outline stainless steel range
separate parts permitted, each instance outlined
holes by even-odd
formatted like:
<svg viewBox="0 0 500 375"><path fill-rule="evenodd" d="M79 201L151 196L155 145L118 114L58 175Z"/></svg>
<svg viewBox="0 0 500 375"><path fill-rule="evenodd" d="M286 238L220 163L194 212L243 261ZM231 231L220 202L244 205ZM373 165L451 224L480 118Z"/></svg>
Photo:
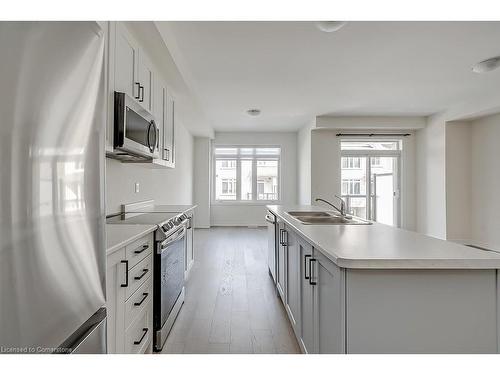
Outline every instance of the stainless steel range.
<svg viewBox="0 0 500 375"><path fill-rule="evenodd" d="M183 304L185 292L184 281L184 268L185 260L186 232L189 219L186 214L155 212L145 213L134 212L121 214L107 219L107 224L156 224L157 228L154 234L155 248L153 260L153 307L154 351L161 351L167 337Z"/></svg>

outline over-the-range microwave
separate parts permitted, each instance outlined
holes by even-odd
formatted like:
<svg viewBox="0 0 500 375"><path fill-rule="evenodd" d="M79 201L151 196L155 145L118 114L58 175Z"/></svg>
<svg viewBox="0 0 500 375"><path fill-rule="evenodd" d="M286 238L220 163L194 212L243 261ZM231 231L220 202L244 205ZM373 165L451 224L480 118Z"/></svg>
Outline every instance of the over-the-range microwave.
<svg viewBox="0 0 500 375"><path fill-rule="evenodd" d="M114 151L112 157L125 161L138 162L151 160L159 157L159 130L157 127L153 116L131 97L124 93L115 91L114 96Z"/></svg>

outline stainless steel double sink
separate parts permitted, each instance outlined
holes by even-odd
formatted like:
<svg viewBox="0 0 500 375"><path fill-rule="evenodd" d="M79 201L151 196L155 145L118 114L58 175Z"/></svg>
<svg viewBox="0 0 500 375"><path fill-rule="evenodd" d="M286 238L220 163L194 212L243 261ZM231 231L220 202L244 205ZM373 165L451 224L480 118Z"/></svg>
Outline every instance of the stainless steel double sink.
<svg viewBox="0 0 500 375"><path fill-rule="evenodd" d="M308 225L369 225L373 223L366 221L361 219L348 216L341 216L329 211L290 211L287 213L302 223Z"/></svg>

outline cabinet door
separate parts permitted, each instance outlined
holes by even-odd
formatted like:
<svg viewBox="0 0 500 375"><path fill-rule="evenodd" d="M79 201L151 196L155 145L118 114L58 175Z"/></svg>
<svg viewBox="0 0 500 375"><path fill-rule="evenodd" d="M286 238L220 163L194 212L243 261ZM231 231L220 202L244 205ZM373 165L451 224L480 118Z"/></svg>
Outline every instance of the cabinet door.
<svg viewBox="0 0 500 375"><path fill-rule="evenodd" d="M288 245L286 255L286 270L287 274L286 279L286 309L290 319L292 326L297 337L300 337L300 312L301 308L300 297L300 291L301 287L300 282L301 279L300 274L301 270L300 267L300 249L298 239L294 232L287 230L288 234Z"/></svg>
<svg viewBox="0 0 500 375"><path fill-rule="evenodd" d="M307 353L314 353L315 348L314 335L315 337L314 326L314 304L313 285L311 285L310 272L310 263L312 256L312 246L301 239L299 239L298 244L300 256L300 291L301 317L300 321L301 329L300 341L302 349Z"/></svg>
<svg viewBox="0 0 500 375"><path fill-rule="evenodd" d="M162 157L171 167L175 167L175 141L174 143L175 135L175 102L173 97L169 91L167 91L166 99L165 104L165 120L163 132L163 153Z"/></svg>
<svg viewBox="0 0 500 375"><path fill-rule="evenodd" d="M286 297L285 293L286 289L286 249L286 234L285 223L282 221L278 221L278 244L279 242L278 251L278 264L277 287L278 291L283 302L286 304Z"/></svg>
<svg viewBox="0 0 500 375"><path fill-rule="evenodd" d="M128 94L128 95L137 99L139 98L139 82L137 74L138 54L138 46L134 39L133 39L124 25L120 22L116 23L115 45L114 68L114 90Z"/></svg>
<svg viewBox="0 0 500 375"><path fill-rule="evenodd" d="M164 159L165 154L163 148L164 130L166 118L165 117L166 113L165 109L166 97L166 93L167 91L166 86L162 80L158 76L154 76L154 81L153 110L153 114L155 118L156 125L159 131L158 144L161 159Z"/></svg>
<svg viewBox="0 0 500 375"><path fill-rule="evenodd" d="M314 287L314 312L315 334L315 353L326 354L336 354L345 352L344 338L345 333L344 328L344 300L343 296L345 275L344 271L337 266L318 251L314 250L313 271L312 280L317 283Z"/></svg>
<svg viewBox="0 0 500 375"><path fill-rule="evenodd" d="M107 341L108 353L124 353L124 347L125 309L125 287L121 287L126 283L125 247L111 254L107 258L106 289L107 323Z"/></svg>
<svg viewBox="0 0 500 375"><path fill-rule="evenodd" d="M139 102L148 112L152 113L153 109L154 70L151 62L145 53L141 50L139 53L138 74L140 85Z"/></svg>

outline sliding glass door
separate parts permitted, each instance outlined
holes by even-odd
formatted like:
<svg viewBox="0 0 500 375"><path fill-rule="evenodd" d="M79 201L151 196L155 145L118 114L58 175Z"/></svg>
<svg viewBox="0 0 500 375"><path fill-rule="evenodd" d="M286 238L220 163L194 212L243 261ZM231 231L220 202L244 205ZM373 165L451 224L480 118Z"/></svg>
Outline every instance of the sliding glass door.
<svg viewBox="0 0 500 375"><path fill-rule="evenodd" d="M399 214L400 208L399 204L400 146L389 142L350 142L342 141L341 173L341 193L346 203L348 212L352 215L390 225L399 226Z"/></svg>

